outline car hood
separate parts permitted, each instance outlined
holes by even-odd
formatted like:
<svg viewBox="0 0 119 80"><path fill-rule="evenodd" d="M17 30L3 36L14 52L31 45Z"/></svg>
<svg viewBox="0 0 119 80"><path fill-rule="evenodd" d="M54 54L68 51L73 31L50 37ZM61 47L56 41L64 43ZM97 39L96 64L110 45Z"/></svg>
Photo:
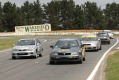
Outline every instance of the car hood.
<svg viewBox="0 0 119 80"><path fill-rule="evenodd" d="M35 48L35 45L30 45L32 46L14 46L13 49L31 49Z"/></svg>
<svg viewBox="0 0 119 80"><path fill-rule="evenodd" d="M71 47L68 49L55 48L51 51L54 52L58 52L65 53L78 52L82 49L78 47Z"/></svg>
<svg viewBox="0 0 119 80"><path fill-rule="evenodd" d="M82 44L97 44L99 42L97 41L81 41Z"/></svg>

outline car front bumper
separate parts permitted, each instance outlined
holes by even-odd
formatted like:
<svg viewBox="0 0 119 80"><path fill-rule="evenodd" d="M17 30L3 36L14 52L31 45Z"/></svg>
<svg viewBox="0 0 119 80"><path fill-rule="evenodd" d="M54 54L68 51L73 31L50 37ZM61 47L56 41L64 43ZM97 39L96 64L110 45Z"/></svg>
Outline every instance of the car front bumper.
<svg viewBox="0 0 119 80"><path fill-rule="evenodd" d="M101 39L101 43L108 42L110 42L110 40L105 39Z"/></svg>
<svg viewBox="0 0 119 80"><path fill-rule="evenodd" d="M85 46L85 50L97 50L98 49L97 46Z"/></svg>
<svg viewBox="0 0 119 80"><path fill-rule="evenodd" d="M65 62L72 61L78 61L82 58L79 56L51 56L50 59L50 61L58 61L62 62L67 61Z"/></svg>
<svg viewBox="0 0 119 80"><path fill-rule="evenodd" d="M35 52L27 51L29 52L12 52L12 56L15 57L24 57L31 56L35 56Z"/></svg>

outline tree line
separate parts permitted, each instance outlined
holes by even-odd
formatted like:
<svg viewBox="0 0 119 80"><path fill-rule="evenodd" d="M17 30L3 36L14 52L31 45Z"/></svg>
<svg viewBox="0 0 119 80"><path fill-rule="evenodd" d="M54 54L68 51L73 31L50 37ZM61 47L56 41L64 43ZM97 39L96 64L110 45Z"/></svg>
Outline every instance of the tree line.
<svg viewBox="0 0 119 80"><path fill-rule="evenodd" d="M87 29L98 29L102 30L105 29L116 30L118 29L119 31L119 4L118 4L114 2L110 4L108 3L106 4L106 8L102 10L100 6L99 8L95 2L90 2L88 1L81 5L76 5L74 1L72 0L53 0L49 2L46 4L41 4L39 0L37 0L32 3L28 2L30 1L25 1L19 8L14 2L14 4L8 1L9 2L4 3L4 5L3 6L0 1L0 5L0 32L9 32L14 31L15 27L16 26L33 25L37 25L46 23L50 23L52 27L52 30L70 30Z"/></svg>

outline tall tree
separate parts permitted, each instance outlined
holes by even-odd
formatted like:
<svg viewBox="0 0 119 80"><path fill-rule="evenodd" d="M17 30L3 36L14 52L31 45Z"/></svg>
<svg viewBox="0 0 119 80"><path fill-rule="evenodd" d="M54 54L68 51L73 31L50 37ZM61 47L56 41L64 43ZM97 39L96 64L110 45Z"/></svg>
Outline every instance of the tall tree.
<svg viewBox="0 0 119 80"><path fill-rule="evenodd" d="M44 20L45 22L50 23L51 23L52 27L53 30L57 30L60 24L60 20L59 20L61 16L60 9L60 4L58 0L52 0L51 2L43 5L44 11L44 16L45 14Z"/></svg>
<svg viewBox="0 0 119 80"><path fill-rule="evenodd" d="M40 1L38 0L35 2L34 1L33 9L32 13L33 12L32 16L33 15L34 24L39 24L43 23L43 11L41 7Z"/></svg>
<svg viewBox="0 0 119 80"><path fill-rule="evenodd" d="M7 31L14 31L14 28L16 24L16 19L17 19L16 15L17 17L16 10L16 5L15 4L11 4L9 1L5 3L3 7L3 19L4 17L3 22L4 30Z"/></svg>
<svg viewBox="0 0 119 80"><path fill-rule="evenodd" d="M33 18L33 3L29 3L29 1L26 1L22 7L21 8L22 13L23 17L22 15L23 19L24 25L32 25L34 23Z"/></svg>
<svg viewBox="0 0 119 80"><path fill-rule="evenodd" d="M99 24L101 24L102 19L101 21L102 12L100 8L98 8L96 3L94 2L90 3L92 2L87 1L84 5L82 5L84 13L84 19L85 25L87 28L94 29L100 29L99 26Z"/></svg>
<svg viewBox="0 0 119 80"><path fill-rule="evenodd" d="M3 23L3 17L2 10L1 1L0 3L0 31L4 31L2 21Z"/></svg>
<svg viewBox="0 0 119 80"><path fill-rule="evenodd" d="M104 10L105 14L106 22L107 27L105 28L110 29L119 29L119 4L116 4L114 1L112 4L108 4L106 5L106 9Z"/></svg>
<svg viewBox="0 0 119 80"><path fill-rule="evenodd" d="M81 6L77 5L76 5L74 14L75 16L74 17L75 29L84 29L85 28L84 24L85 26L84 17L83 11Z"/></svg>
<svg viewBox="0 0 119 80"><path fill-rule="evenodd" d="M24 23L24 19L23 14L20 7L17 7L17 12L16 10L17 16L16 14L17 17L16 22L16 26L21 26L26 25Z"/></svg>
<svg viewBox="0 0 119 80"><path fill-rule="evenodd" d="M51 2L46 5L43 5L46 18L48 21L48 22L52 24L53 28L51 29L55 29L53 30L58 29L59 29L59 27L62 27L60 26L58 25L62 25L63 30L64 29L74 29L74 25L73 27L74 23L74 20L73 22L74 18L74 14L75 4L73 0L52 0Z"/></svg>
<svg viewBox="0 0 119 80"><path fill-rule="evenodd" d="M75 6L75 2L72 0L63 0L61 1L60 2L61 10L60 10L62 18L62 22L64 27L64 29L74 29L74 16Z"/></svg>

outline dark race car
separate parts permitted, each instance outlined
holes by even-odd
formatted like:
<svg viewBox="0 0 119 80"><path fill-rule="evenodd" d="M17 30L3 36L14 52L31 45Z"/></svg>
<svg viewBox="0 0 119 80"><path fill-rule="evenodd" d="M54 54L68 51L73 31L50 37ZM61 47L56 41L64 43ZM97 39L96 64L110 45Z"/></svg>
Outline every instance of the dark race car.
<svg viewBox="0 0 119 80"><path fill-rule="evenodd" d="M50 56L49 64L50 63L51 64L59 62L67 62L71 61L75 62L82 63L82 61L85 61L85 50L84 45L83 47L80 41L81 40L75 39L61 39L59 40L58 40L56 44L54 45L56 46L50 46L52 49Z"/></svg>
<svg viewBox="0 0 119 80"><path fill-rule="evenodd" d="M97 35L98 37L101 41L101 43L105 43L110 44L110 38L107 32L99 32Z"/></svg>

